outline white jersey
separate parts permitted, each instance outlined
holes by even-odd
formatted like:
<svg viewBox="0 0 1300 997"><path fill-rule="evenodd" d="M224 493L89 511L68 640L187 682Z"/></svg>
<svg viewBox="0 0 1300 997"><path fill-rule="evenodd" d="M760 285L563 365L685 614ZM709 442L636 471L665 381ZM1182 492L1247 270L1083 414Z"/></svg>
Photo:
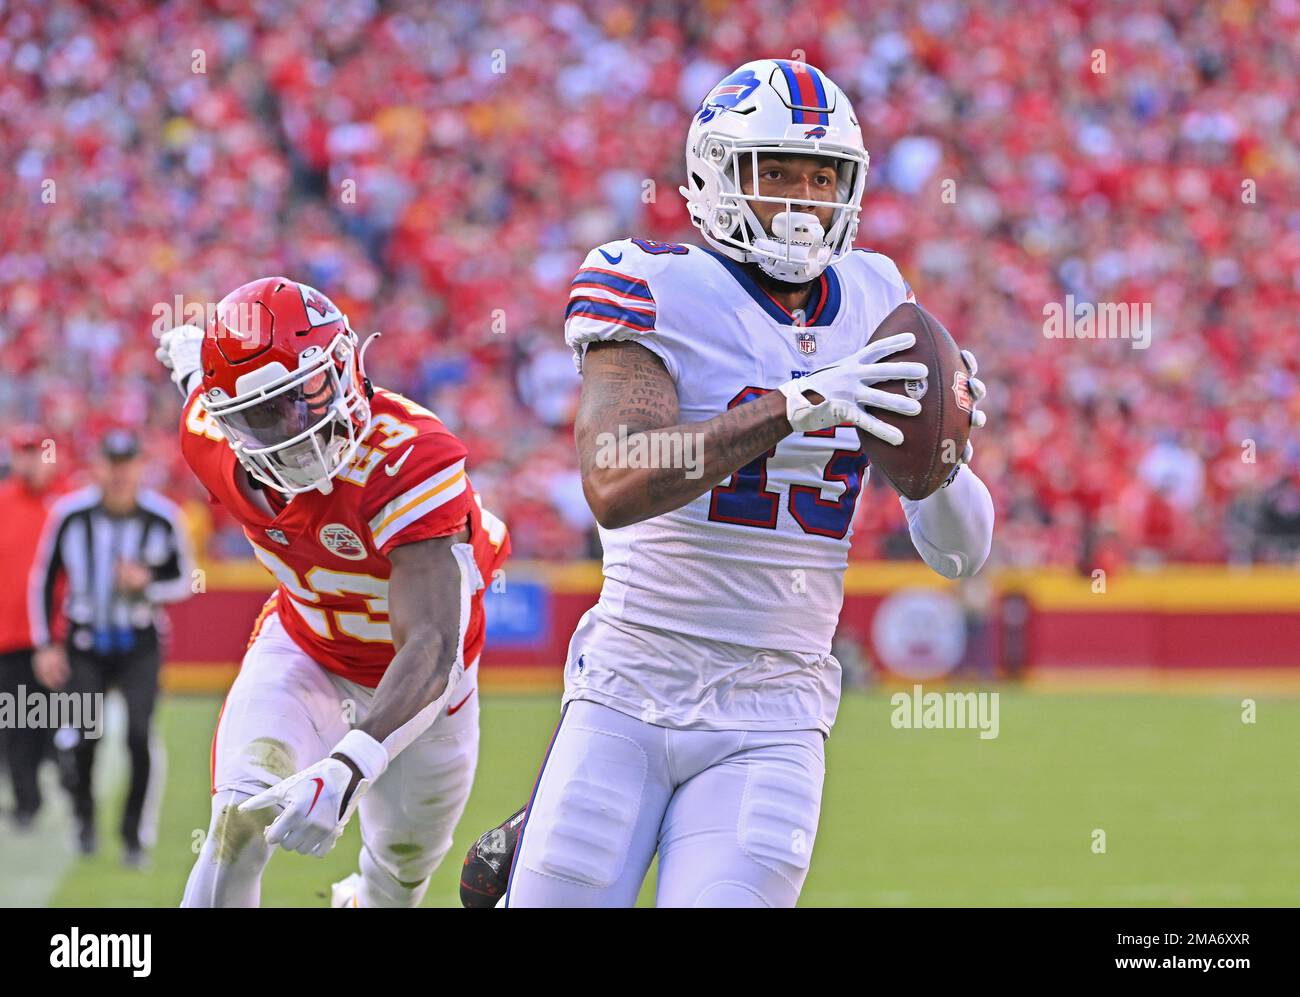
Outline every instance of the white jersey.
<svg viewBox="0 0 1300 997"><path fill-rule="evenodd" d="M604 645L625 645L624 635L648 628L736 646L727 661L680 661L681 677L651 684L612 659L626 655L586 655L578 698L594 698L619 708L653 712L668 725L769 728L793 722L830 728L838 698L838 665L828 656L843 600L843 582L856 504L868 471L855 427L792 434L718 486L678 509L627 527L601 530L605 580L594 616L605 624ZM681 423L702 423L789 380L828 366L860 350L885 316L913 295L891 259L863 249L851 253L819 277L802 316L791 315L737 263L711 250L635 239L609 243L590 252L571 287L564 331L579 367L588 342L634 340L661 357L677 388ZM726 688L754 658L766 664L763 695L728 696ZM800 664L824 659L835 673L814 678ZM576 638L568 674L572 684L584 643ZM654 689L672 690L672 701L661 702ZM687 704L692 688L708 701ZM772 666L775 658L788 659L791 667Z"/></svg>

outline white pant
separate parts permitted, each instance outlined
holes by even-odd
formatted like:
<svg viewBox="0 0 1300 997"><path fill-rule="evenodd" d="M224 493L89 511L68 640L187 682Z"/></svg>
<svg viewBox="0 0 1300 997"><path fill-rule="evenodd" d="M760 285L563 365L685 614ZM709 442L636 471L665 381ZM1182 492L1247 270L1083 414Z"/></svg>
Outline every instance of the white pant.
<svg viewBox="0 0 1300 997"><path fill-rule="evenodd" d="M824 736L815 730L777 732L686 730L655 726L594 702L579 700L567 704L541 772L519 844L504 906L633 906L655 851L659 854L657 906L793 907L806 877L817 828L824 775Z"/></svg>
<svg viewBox="0 0 1300 997"><path fill-rule="evenodd" d="M260 837L268 812L238 814L237 803L325 757L350 728L365 719L375 691L326 671L293 642L273 615L265 621L249 650L223 707L214 737L212 757L213 811L209 834L187 889L185 904L200 906L257 903L256 889L250 896L249 878L258 878L270 854ZM453 833L468 800L477 761L479 705L476 689L478 665L468 670L443 712L426 732L398 754L358 804L363 849L360 864L363 883L359 898L362 905L414 905L423 896L425 882L451 847Z"/></svg>

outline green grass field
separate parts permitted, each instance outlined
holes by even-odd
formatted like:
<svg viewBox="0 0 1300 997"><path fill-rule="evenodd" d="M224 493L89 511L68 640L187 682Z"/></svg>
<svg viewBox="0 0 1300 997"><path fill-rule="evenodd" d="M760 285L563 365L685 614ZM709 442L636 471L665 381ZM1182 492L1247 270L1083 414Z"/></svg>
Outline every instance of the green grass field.
<svg viewBox="0 0 1300 997"><path fill-rule="evenodd" d="M1259 699L1257 723L1242 723L1241 698L1176 695L1052 695L1002 692L1000 737L985 741L974 730L895 730L886 695L848 694L828 748L828 774L821 825L802 902L806 905L1300 905L1300 782L1294 773L1300 746L1300 698ZM69 857L63 803L48 808L38 834L18 839L6 827L0 863L0 902L98 906L177 905L193 857L192 842L208 822L207 751L219 699L171 696L162 705L159 724L170 755L159 837L151 871L132 873L117 864L117 797L101 806L102 854L88 861ZM482 750L477 781L452 853L434 878L426 903L454 906L459 867L468 843L525 801L556 718L558 696L484 695ZM329 884L354 869L358 842L355 826L325 861L278 853L267 871L262 902L275 906L324 905ZM1106 832L1106 853L1092 851L1094 828Z"/></svg>

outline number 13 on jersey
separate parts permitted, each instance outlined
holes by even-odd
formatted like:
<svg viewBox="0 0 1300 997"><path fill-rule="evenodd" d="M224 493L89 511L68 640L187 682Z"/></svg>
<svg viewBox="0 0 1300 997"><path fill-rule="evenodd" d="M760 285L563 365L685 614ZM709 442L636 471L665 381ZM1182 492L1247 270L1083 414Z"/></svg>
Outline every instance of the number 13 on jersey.
<svg viewBox="0 0 1300 997"><path fill-rule="evenodd" d="M823 466L820 484L792 484L788 489L786 500L791 515L805 533L841 539L846 535L852 522L868 459L860 445L855 449L840 449L831 451ZM728 482L717 486L711 492L709 520L763 529L776 529L781 493L768 488L768 461L777 454L775 447L736 471ZM772 389L751 387L741 390L728 404L728 410L751 401ZM841 482L844 487L838 499L828 500L822 498L822 491L830 482ZM805 437L834 438L837 428L831 427L824 430L799 434Z"/></svg>

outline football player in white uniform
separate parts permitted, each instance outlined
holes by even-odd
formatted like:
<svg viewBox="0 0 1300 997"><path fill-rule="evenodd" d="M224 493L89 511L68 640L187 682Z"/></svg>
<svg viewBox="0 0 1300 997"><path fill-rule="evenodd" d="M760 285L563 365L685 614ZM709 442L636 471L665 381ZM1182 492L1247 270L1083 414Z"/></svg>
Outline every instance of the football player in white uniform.
<svg viewBox="0 0 1300 997"><path fill-rule="evenodd" d="M710 92L694 118L687 140L687 206L708 247L623 239L592 250L572 283L564 330L584 378L576 434L585 493L601 529L605 579L599 602L579 622L567 658L562 716L519 833L504 906L633 905L652 857L658 852L657 903L663 906L793 906L804 883L818 825L824 768L823 744L837 715L841 670L830 649L841 606L853 515L867 469L858 429L897 446L903 435L871 414L875 409L916 415L920 402L871 387L882 380L925 377L925 366L888 359L914 342L911 333L866 345L881 320L913 294L893 262L881 254L853 248L868 162L857 119L844 93L812 65L763 59L740 67ZM969 446L944 487L923 501L901 500L915 547L934 570L951 579L978 572L990 549L994 509L987 489L969 468ZM971 395L978 402L986 389L972 376Z"/></svg>

